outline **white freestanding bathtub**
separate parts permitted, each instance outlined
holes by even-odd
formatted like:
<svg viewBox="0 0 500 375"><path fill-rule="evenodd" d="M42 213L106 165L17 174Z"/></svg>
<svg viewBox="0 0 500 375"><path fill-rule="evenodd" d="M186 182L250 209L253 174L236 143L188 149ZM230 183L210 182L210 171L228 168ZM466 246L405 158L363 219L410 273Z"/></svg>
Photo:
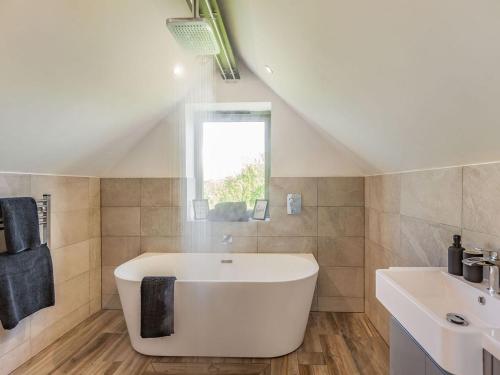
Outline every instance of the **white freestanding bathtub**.
<svg viewBox="0 0 500 375"><path fill-rule="evenodd" d="M298 348L303 340L318 273L318 264L311 254L238 254L146 253L119 266L114 272L128 330L133 348L142 354L160 356L209 356L232 357L272 357L284 355ZM174 334L168 337L143 339L140 335L140 287L143 276L176 276L174 304Z"/></svg>

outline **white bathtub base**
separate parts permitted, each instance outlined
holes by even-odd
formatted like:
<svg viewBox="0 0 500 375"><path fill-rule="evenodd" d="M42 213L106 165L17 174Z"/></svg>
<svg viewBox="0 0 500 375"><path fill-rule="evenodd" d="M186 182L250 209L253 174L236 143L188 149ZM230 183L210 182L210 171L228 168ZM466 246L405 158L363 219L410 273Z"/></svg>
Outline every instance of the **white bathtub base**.
<svg viewBox="0 0 500 375"><path fill-rule="evenodd" d="M156 356L200 356L223 357L276 357L292 352L300 346L303 340L317 276L317 270L304 278L295 280L270 282L226 281L228 280L176 282L175 291L174 325L175 333L169 337L146 339L140 338L140 282L116 278L128 330L133 348L142 354ZM280 261L286 262L285 254Z"/></svg>

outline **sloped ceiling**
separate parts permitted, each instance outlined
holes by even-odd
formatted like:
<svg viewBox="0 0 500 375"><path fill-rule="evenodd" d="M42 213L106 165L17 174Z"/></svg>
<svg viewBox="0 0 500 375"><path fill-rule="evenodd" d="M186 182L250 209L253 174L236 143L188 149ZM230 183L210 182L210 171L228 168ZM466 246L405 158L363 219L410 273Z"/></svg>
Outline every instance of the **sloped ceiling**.
<svg viewBox="0 0 500 375"><path fill-rule="evenodd" d="M478 1L462 0L378 0L316 0L307 2L295 0L222 0L222 7L225 19L238 53L248 66L280 96L305 117L331 135L379 171L386 172L466 164L500 160L500 2L493 0ZM268 65L275 71L271 76L265 72L264 65Z"/></svg>
<svg viewBox="0 0 500 375"><path fill-rule="evenodd" d="M190 15L185 0L42 0L1 0L0 5L0 171L96 175L108 169L124 156L128 150L161 119L189 85L188 81L176 82L172 73L174 65L181 61L187 67L193 58L183 55L165 26L165 19L169 17L185 17Z"/></svg>
<svg viewBox="0 0 500 375"><path fill-rule="evenodd" d="M500 3L496 0L473 1L469 0L341 0L219 0L233 44L242 62L314 128L334 140L331 146L343 148L372 169L366 173L386 172L484 162L500 160ZM104 175L116 165L148 135L188 89L193 76L177 81L171 71L179 61L189 70L194 58L184 55L165 27L165 18L189 16L185 0L1 0L0 5L0 171L39 172L62 174ZM268 75L263 68L267 63L275 73Z"/></svg>

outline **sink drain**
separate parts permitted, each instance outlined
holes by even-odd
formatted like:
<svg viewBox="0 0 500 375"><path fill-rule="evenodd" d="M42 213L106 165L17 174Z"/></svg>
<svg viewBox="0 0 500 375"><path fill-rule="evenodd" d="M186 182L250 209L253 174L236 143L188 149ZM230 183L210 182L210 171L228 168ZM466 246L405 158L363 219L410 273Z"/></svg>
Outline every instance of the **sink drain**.
<svg viewBox="0 0 500 375"><path fill-rule="evenodd" d="M446 316L447 321L451 323L463 326L468 326L469 323L468 322L465 317L459 314L453 313L448 313Z"/></svg>

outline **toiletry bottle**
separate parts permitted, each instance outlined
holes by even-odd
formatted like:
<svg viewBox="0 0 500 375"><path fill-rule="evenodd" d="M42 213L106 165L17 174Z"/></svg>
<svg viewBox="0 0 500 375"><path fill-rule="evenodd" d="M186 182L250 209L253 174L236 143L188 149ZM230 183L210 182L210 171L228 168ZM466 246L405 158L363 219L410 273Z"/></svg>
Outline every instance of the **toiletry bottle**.
<svg viewBox="0 0 500 375"><path fill-rule="evenodd" d="M483 280L483 266L479 265L469 266L463 263L463 276L465 280L476 283L481 283ZM471 257L480 257L484 255L481 249L475 248L477 249L468 249L464 250L463 255L463 259L467 259Z"/></svg>
<svg viewBox="0 0 500 375"><path fill-rule="evenodd" d="M453 235L453 244L449 247L448 252L448 273L455 275L462 276L463 272L462 262L463 256L463 252L464 250L461 245L461 235Z"/></svg>

